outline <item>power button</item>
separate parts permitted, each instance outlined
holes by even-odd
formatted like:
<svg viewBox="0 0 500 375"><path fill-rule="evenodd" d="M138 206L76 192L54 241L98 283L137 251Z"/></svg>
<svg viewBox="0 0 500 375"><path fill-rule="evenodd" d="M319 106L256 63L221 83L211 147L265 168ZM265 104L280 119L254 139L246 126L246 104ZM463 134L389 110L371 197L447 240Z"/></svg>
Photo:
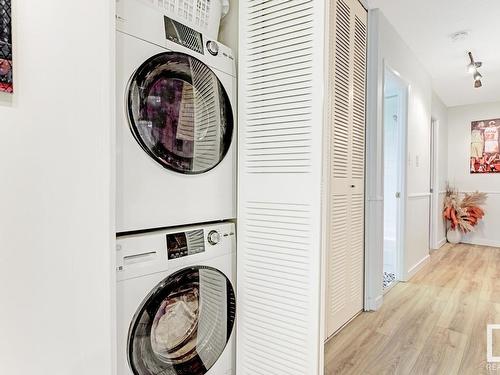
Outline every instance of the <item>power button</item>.
<svg viewBox="0 0 500 375"><path fill-rule="evenodd" d="M219 51L219 47L217 43L214 41L208 41L206 44L207 49L210 54L214 56L218 55Z"/></svg>
<svg viewBox="0 0 500 375"><path fill-rule="evenodd" d="M209 232L208 237L208 241L211 245L215 245L219 243L220 241L220 235L218 231L214 230L213 230Z"/></svg>

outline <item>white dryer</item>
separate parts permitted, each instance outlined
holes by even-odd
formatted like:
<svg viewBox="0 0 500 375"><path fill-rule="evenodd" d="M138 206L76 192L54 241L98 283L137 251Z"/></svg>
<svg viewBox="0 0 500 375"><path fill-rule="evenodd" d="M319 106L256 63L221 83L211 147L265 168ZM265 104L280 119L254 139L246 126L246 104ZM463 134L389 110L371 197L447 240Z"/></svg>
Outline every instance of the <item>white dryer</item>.
<svg viewBox="0 0 500 375"><path fill-rule="evenodd" d="M234 56L229 48L170 18L149 2L141 0L118 0L117 5L116 56L117 78L117 172L116 229L119 233L229 219L235 217L236 177L236 74Z"/></svg>
<svg viewBox="0 0 500 375"><path fill-rule="evenodd" d="M187 227L168 231L156 231L144 234L129 235L117 238L117 338L118 360L117 367L119 375L235 375L235 348L234 327L236 304L235 294L236 266L234 223L221 223L211 225Z"/></svg>

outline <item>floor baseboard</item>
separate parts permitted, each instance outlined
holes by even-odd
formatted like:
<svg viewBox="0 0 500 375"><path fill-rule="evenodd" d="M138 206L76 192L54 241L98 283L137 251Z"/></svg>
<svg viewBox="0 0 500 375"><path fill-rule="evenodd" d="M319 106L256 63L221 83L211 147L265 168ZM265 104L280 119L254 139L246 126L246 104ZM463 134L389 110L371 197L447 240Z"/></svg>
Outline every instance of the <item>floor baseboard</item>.
<svg viewBox="0 0 500 375"><path fill-rule="evenodd" d="M495 247L500 247L500 241L491 240L482 238L477 238L479 239L469 240L463 240L460 242L467 244L482 246Z"/></svg>
<svg viewBox="0 0 500 375"><path fill-rule="evenodd" d="M430 261L430 255L428 255L425 257L416 264L411 268L408 271L406 276L407 276L406 280L410 280L416 273Z"/></svg>
<svg viewBox="0 0 500 375"><path fill-rule="evenodd" d="M364 309L364 311L375 311L379 309L382 305L383 301L383 295L380 295L373 299L369 299L366 301L366 305Z"/></svg>
<svg viewBox="0 0 500 375"><path fill-rule="evenodd" d="M445 245L447 242L447 240L445 236L444 238L439 241L438 244L438 249Z"/></svg>

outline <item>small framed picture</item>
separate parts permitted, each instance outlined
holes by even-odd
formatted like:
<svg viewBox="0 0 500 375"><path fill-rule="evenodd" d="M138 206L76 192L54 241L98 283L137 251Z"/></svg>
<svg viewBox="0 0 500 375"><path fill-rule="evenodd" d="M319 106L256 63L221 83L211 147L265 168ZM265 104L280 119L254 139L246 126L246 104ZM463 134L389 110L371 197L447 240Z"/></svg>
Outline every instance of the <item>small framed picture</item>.
<svg viewBox="0 0 500 375"><path fill-rule="evenodd" d="M500 118L493 119L474 121L471 124L471 142L470 173L500 173Z"/></svg>

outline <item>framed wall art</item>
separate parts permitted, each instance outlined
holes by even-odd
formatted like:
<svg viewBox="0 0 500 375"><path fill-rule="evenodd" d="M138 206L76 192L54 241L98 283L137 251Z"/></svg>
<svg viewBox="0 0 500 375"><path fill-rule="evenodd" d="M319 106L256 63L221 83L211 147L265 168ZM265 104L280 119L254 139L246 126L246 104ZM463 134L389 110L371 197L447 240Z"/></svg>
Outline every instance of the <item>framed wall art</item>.
<svg viewBox="0 0 500 375"><path fill-rule="evenodd" d="M492 119L471 122L471 139L470 172L473 173L500 173L500 139L499 135L500 131L500 118Z"/></svg>
<svg viewBox="0 0 500 375"><path fill-rule="evenodd" d="M0 92L13 93L13 75L12 52L12 29L11 6L11 0L0 0Z"/></svg>

